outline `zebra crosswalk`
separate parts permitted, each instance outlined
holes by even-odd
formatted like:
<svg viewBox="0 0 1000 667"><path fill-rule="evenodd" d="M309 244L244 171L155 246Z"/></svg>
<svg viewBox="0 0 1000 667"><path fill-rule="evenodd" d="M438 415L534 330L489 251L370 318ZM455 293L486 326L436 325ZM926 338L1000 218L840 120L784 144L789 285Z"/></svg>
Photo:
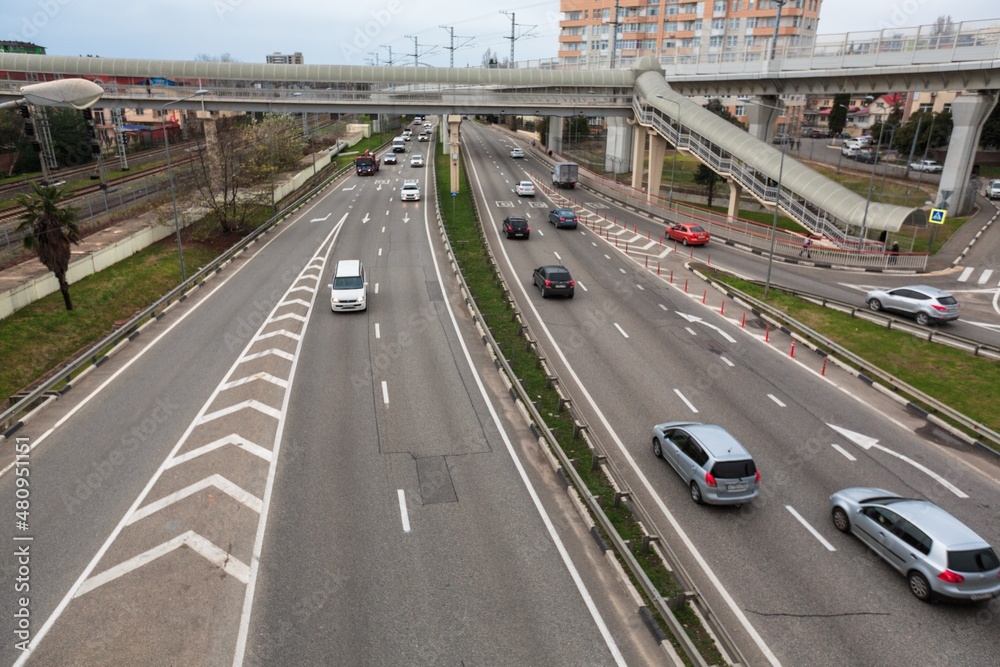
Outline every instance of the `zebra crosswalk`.
<svg viewBox="0 0 1000 667"><path fill-rule="evenodd" d="M994 275L994 269L983 269L975 276L972 275L977 271L976 267L966 267L957 278L957 282L974 284L986 286ZM999 281L996 286L1000 286ZM969 280L973 278L975 280Z"/></svg>

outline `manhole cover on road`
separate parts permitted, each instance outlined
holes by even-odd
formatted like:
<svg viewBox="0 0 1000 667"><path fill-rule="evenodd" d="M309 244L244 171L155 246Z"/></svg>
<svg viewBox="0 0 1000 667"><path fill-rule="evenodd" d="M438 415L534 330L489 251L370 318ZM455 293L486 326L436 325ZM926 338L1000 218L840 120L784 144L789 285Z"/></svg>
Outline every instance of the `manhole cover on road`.
<svg viewBox="0 0 1000 667"><path fill-rule="evenodd" d="M422 501L424 505L457 501L457 497L449 471L446 458L442 456L416 458L416 468Z"/></svg>

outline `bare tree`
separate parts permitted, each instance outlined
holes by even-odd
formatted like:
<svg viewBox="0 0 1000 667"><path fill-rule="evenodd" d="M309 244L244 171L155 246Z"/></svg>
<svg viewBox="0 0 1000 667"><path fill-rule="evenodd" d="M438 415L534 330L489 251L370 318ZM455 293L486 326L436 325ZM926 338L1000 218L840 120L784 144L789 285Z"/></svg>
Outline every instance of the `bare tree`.
<svg viewBox="0 0 1000 667"><path fill-rule="evenodd" d="M951 15L939 15L933 24L932 33L934 35L945 35L952 34L956 30Z"/></svg>

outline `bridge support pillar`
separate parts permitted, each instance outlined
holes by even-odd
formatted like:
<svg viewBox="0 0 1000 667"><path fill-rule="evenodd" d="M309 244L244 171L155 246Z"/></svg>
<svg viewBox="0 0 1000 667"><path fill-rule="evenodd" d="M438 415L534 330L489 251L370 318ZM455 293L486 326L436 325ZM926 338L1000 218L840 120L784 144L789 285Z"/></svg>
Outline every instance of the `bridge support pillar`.
<svg viewBox="0 0 1000 667"><path fill-rule="evenodd" d="M751 103L746 105L746 112L749 124L749 135L769 144L773 136L774 124L779 115L778 109L772 107L784 108L784 105L777 96L770 95L758 96L760 104Z"/></svg>
<svg viewBox="0 0 1000 667"><path fill-rule="evenodd" d="M649 170L647 196L647 201L652 201L654 197L658 197L660 193L660 188L662 181L662 175L665 158L666 139L651 129L648 131L650 144L649 155Z"/></svg>
<svg viewBox="0 0 1000 667"><path fill-rule="evenodd" d="M984 123L997 103L997 95L995 91L981 91L974 93L963 93L955 98L951 106L953 128L935 202L935 207L948 209L950 216L961 215L970 209L975 202L975 198L967 195L970 177L970 170L973 163Z"/></svg>
<svg viewBox="0 0 1000 667"><path fill-rule="evenodd" d="M729 223L732 224L739 213L739 206L743 188L733 179L728 180L729 190L729 200L727 214Z"/></svg>
<svg viewBox="0 0 1000 667"><path fill-rule="evenodd" d="M551 116L548 119L547 130L548 134L547 141L547 148L554 153L561 154L563 147L563 117Z"/></svg>
<svg viewBox="0 0 1000 667"><path fill-rule="evenodd" d="M638 124L632 125L632 179L631 186L635 189L641 189L643 180L644 165L645 159L645 142L647 134L646 128Z"/></svg>
<svg viewBox="0 0 1000 667"><path fill-rule="evenodd" d="M626 166L629 162L631 157L631 138L629 134L629 127L625 118L621 117L606 117L607 133L605 155L604 171L616 174L626 171Z"/></svg>
<svg viewBox="0 0 1000 667"><path fill-rule="evenodd" d="M451 192L459 192L460 179L459 174L459 129L461 121L461 114L447 115L448 135L448 143L447 143L450 159L450 182Z"/></svg>

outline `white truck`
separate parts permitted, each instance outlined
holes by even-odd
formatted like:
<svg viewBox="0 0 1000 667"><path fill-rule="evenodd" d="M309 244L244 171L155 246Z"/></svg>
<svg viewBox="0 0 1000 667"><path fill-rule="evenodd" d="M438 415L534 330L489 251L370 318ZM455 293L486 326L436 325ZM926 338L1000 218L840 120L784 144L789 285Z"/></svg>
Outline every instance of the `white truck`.
<svg viewBox="0 0 1000 667"><path fill-rule="evenodd" d="M552 179L552 183L554 187L572 189L578 181L579 168L576 163L568 162L557 162L553 164Z"/></svg>
<svg viewBox="0 0 1000 667"><path fill-rule="evenodd" d="M909 168L914 171L932 173L937 173L942 172L943 166L935 161L933 160L921 160L917 162L910 163Z"/></svg>

